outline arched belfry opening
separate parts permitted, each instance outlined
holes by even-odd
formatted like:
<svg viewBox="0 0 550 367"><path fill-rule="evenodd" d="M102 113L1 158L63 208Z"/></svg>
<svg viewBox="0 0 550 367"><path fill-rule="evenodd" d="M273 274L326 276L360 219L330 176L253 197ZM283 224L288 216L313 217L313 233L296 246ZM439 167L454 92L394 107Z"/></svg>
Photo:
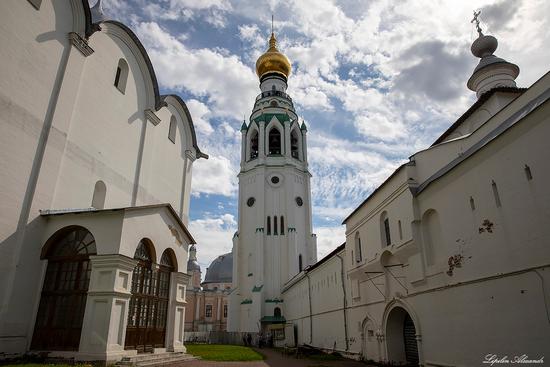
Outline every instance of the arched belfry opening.
<svg viewBox="0 0 550 367"><path fill-rule="evenodd" d="M259 151L259 135L257 130L254 130L251 135L250 142L250 154L249 159L254 159L258 157Z"/></svg>
<svg viewBox="0 0 550 367"><path fill-rule="evenodd" d="M291 143L291 156L296 159L300 160L300 146L301 148L300 140L300 136L297 130L295 128L291 133L290 139Z"/></svg>
<svg viewBox="0 0 550 367"><path fill-rule="evenodd" d="M47 268L42 290L38 312L31 345L31 349L38 350L77 351L79 346L91 272L90 255L96 255L96 244L93 235L85 228L78 226L71 226L62 229L55 233L46 243L43 249L42 257L48 261Z"/></svg>
<svg viewBox="0 0 550 367"><path fill-rule="evenodd" d="M152 352L154 348L163 348L165 344L169 294L170 288L170 273L176 270L175 256L169 248L162 255L158 266L154 264L156 258L154 246L150 240L142 238L137 247L133 258L139 262L133 270L132 284L125 344L125 349L135 349L139 353Z"/></svg>
<svg viewBox="0 0 550 367"><path fill-rule="evenodd" d="M281 132L275 127L273 127L269 132L268 137L269 141L268 148L268 154L271 155L281 155L282 149L282 145Z"/></svg>
<svg viewBox="0 0 550 367"><path fill-rule="evenodd" d="M389 312L386 323L386 332L388 355L388 359L393 362L400 364L404 364L408 366L417 366L419 362L419 357L417 339L416 335L417 333L415 324L410 315L403 307L395 307Z"/></svg>

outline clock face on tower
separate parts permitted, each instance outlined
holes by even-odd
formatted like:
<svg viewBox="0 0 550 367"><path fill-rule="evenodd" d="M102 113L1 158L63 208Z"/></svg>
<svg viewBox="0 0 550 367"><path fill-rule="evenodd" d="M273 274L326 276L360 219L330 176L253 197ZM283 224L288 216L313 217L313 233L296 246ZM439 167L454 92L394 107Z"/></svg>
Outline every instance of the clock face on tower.
<svg viewBox="0 0 550 367"><path fill-rule="evenodd" d="M247 205L248 207L252 207L253 206L255 202L255 198L253 197L251 197L247 199Z"/></svg>
<svg viewBox="0 0 550 367"><path fill-rule="evenodd" d="M295 202L296 200L296 204L300 207L303 205L303 199L300 197L296 197Z"/></svg>

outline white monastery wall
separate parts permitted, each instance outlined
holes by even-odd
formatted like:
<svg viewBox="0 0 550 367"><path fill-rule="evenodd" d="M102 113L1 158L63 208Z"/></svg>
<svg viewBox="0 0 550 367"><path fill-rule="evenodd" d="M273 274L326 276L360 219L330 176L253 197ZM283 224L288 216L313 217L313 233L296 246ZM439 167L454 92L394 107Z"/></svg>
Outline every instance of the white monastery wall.
<svg viewBox="0 0 550 367"><path fill-rule="evenodd" d="M550 132L549 109L547 101L446 174L426 187L414 199L408 190L400 194L407 199L397 210L411 213L412 220L406 222L412 234L411 240L381 248L379 242L362 242L366 248L367 262L347 269L350 280L351 306L349 310L349 352L374 360L398 360L405 357L394 352L399 348L388 329L388 316L394 307L401 307L409 313L415 324L420 358L425 365L478 365L489 352L501 355L529 355L536 359L550 342L548 311L548 250L546 244L550 242L550 230L543 224L550 215L550 196L545 188L547 159L550 155L546 139ZM496 128L528 102L547 90L550 78L547 74L506 108L464 140L469 147ZM354 249L354 231L379 233L379 228L369 225L369 213L384 209L375 199L379 192L391 198L392 192L380 190L347 221L346 257L351 259L349 252ZM414 174L414 169L432 164L431 154L441 154L436 145L416 156L416 166L405 166L418 184L422 183ZM368 256L373 252L369 247L384 251L369 262ZM521 317L517 310L531 310ZM518 335L513 342L508 338L510 334ZM393 242L395 225L391 221ZM384 186L392 187L392 178Z"/></svg>

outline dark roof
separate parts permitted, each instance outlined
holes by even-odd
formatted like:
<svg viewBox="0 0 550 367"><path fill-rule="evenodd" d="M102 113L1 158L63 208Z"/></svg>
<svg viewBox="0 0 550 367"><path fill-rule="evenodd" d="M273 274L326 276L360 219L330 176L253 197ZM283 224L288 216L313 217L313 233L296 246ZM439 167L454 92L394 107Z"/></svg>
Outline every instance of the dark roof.
<svg viewBox="0 0 550 367"><path fill-rule="evenodd" d="M387 182L397 174L399 170L409 163L410 162L406 162L398 167L385 181L381 184L355 209L343 220L342 224L345 224L348 219L352 216L363 206L384 186Z"/></svg>
<svg viewBox="0 0 550 367"><path fill-rule="evenodd" d="M286 283L283 288L282 293L284 293L294 285L298 281L302 279L306 275L332 258L339 252L345 248L346 243L344 242L316 263L305 268L304 271L297 274Z"/></svg>
<svg viewBox="0 0 550 367"><path fill-rule="evenodd" d="M161 98L164 103L166 98L171 97L175 99L181 106L184 111L189 122L190 127L193 146L197 153L197 158L203 158L207 159L209 158L208 154L203 153L198 146L195 132L194 125L192 118L187 106L183 100L179 95L173 94L167 95L162 95Z"/></svg>
<svg viewBox="0 0 550 367"><path fill-rule="evenodd" d="M457 157L436 172L430 177L416 188L413 194L417 196L432 183L445 175L453 169L490 144L503 134L520 122L527 116L535 111L547 102L550 97L550 89L547 90L532 100L509 117L502 123Z"/></svg>
<svg viewBox="0 0 550 367"><path fill-rule="evenodd" d="M505 87L497 87L492 89L481 95L477 101L461 116L439 137L437 139L431 146L437 145L443 141L452 133L468 118L483 104L493 95L498 92L509 93L517 93L521 94L528 89L527 88Z"/></svg>
<svg viewBox="0 0 550 367"><path fill-rule="evenodd" d="M100 25L104 23L107 24L113 24L121 28L133 40L141 54L147 66L153 87L155 102L155 110L157 111L164 106L166 106L165 98L172 95L181 105L190 123L193 145L197 152L197 158L204 158L208 159L208 155L202 152L198 146L193 121L186 105L180 96L173 94L160 96L157 77L150 59L143 45L139 39L129 27L119 21L109 20L103 21L92 25L92 17L89 5L88 0L82 0L85 16L85 31L87 39L95 32L101 30Z"/></svg>
<svg viewBox="0 0 550 367"><path fill-rule="evenodd" d="M153 86L155 101L155 108L157 111L161 108L166 105L164 101L160 97L158 84L155 72L150 59L143 45L139 39L131 29L124 24L120 22L112 20L107 20L99 23L99 27L102 24L113 24L121 28L125 32L129 35L129 36L134 42L138 48L147 66L151 79Z"/></svg>
<svg viewBox="0 0 550 367"><path fill-rule="evenodd" d="M138 210L159 208L163 207L167 208L174 218L178 223L183 230L185 234L189 239L190 244L196 244L196 242L181 219L173 208L170 203L164 203L160 204L157 204L138 206L121 207L117 208L101 209L90 208L72 209L50 209L40 210L40 216L55 216L71 214L77 214L92 213L90 214L100 213L122 211L129 211Z"/></svg>
<svg viewBox="0 0 550 367"><path fill-rule="evenodd" d="M305 268L305 272L307 273L313 270L321 265L326 262L333 257L339 252L345 248L345 242L344 242L316 263Z"/></svg>

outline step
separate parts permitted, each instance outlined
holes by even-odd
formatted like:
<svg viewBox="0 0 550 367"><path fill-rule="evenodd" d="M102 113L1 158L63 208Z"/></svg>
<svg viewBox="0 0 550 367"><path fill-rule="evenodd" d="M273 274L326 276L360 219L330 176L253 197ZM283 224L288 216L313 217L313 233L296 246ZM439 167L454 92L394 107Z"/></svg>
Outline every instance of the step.
<svg viewBox="0 0 550 367"><path fill-rule="evenodd" d="M167 364L171 364L177 362L182 362L196 360L199 358L189 355L186 357L172 358L165 360L154 361L137 363L136 366L140 367L159 366Z"/></svg>
<svg viewBox="0 0 550 367"><path fill-rule="evenodd" d="M198 359L191 355L180 352L165 352L167 353L149 354L142 354L135 356L129 357L125 357L119 362L115 365L122 366L136 366L143 367L148 366L161 365L174 362L192 360Z"/></svg>

